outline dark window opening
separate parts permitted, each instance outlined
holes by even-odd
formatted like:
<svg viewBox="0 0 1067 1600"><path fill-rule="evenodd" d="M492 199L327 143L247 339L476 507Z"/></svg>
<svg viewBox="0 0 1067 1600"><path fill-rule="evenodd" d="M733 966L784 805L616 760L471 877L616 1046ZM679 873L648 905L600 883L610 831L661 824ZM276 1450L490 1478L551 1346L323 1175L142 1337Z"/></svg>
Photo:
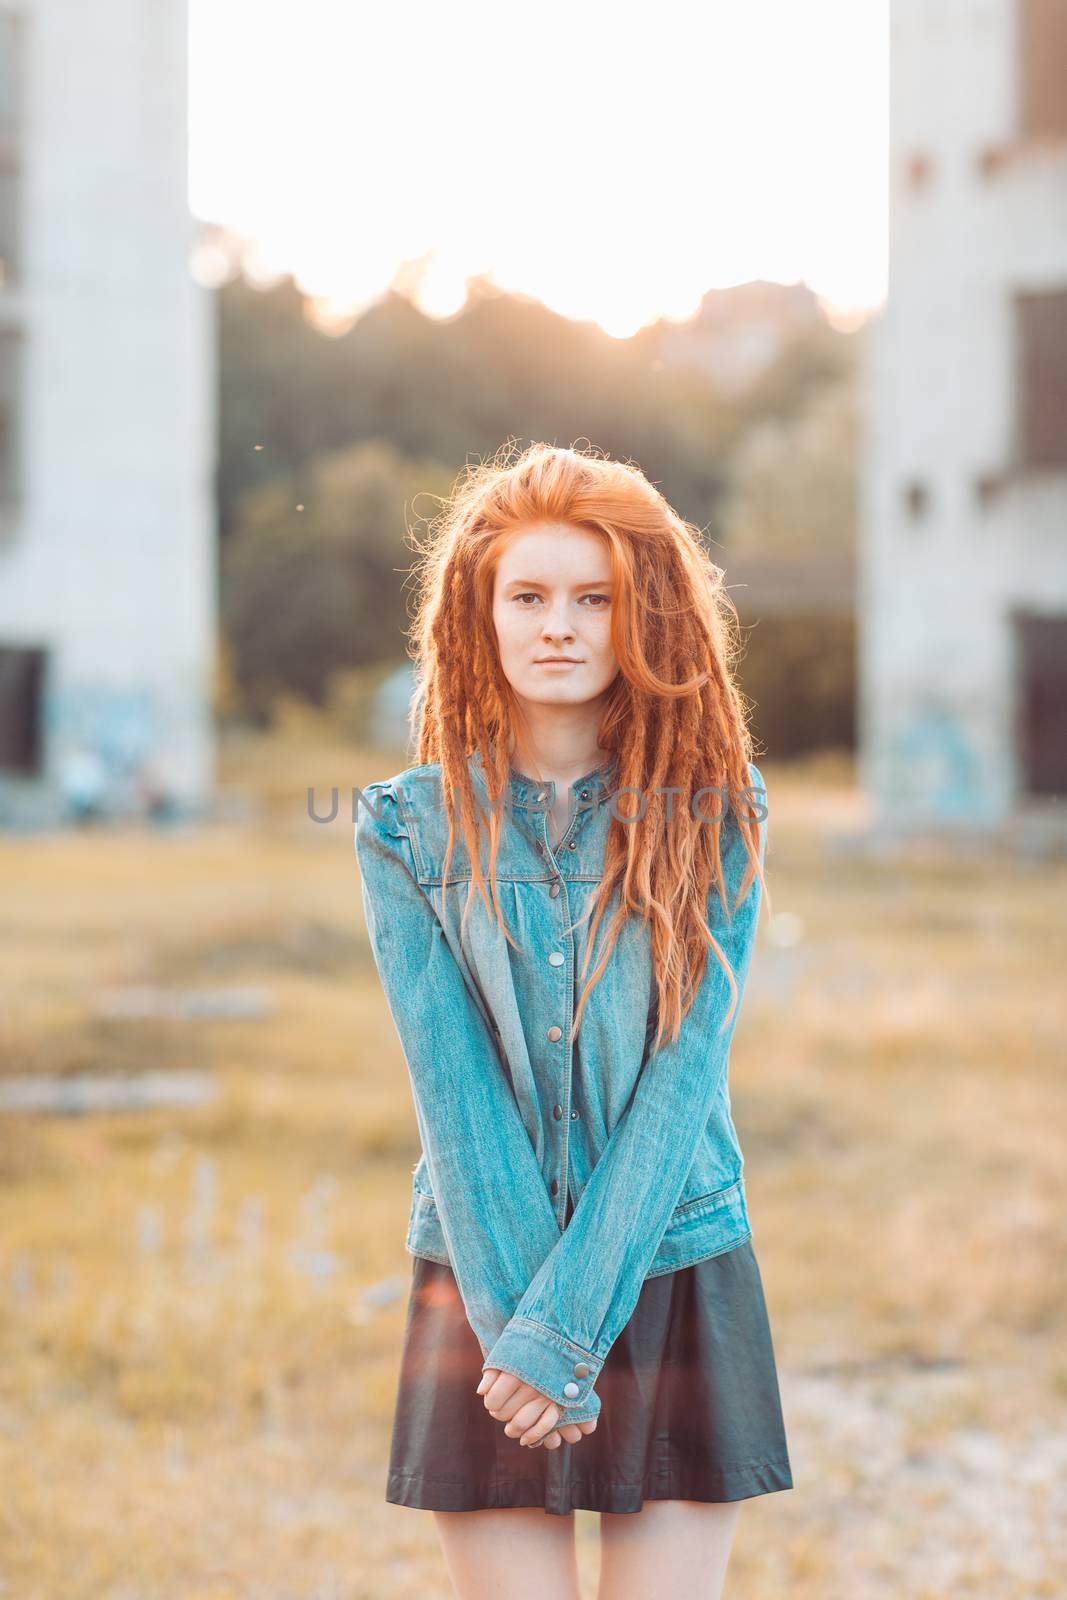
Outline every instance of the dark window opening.
<svg viewBox="0 0 1067 1600"><path fill-rule="evenodd" d="M19 273L18 250L19 235L18 218L18 174L13 162L9 159L0 141L0 290L16 281Z"/></svg>
<svg viewBox="0 0 1067 1600"><path fill-rule="evenodd" d="M1067 614L1050 615L1018 614L1014 619L1016 642L1018 724L1016 734L1023 791L1030 796L1064 796L1067 792Z"/></svg>
<svg viewBox="0 0 1067 1600"><path fill-rule="evenodd" d="M16 506L20 498L19 402L21 358L21 336L16 330L0 329L0 511Z"/></svg>
<svg viewBox="0 0 1067 1600"><path fill-rule="evenodd" d="M904 497L909 519L917 521L925 517L929 508L930 495L926 483L916 479L908 482L904 488Z"/></svg>
<svg viewBox="0 0 1067 1600"><path fill-rule="evenodd" d="M46 653L42 648L0 647L0 769L31 775L40 775L42 763L42 707Z"/></svg>
<svg viewBox="0 0 1067 1600"><path fill-rule="evenodd" d="M23 44L24 18L7 11L0 12L0 144L15 140L21 117L23 67Z"/></svg>
<svg viewBox="0 0 1067 1600"><path fill-rule="evenodd" d="M19 252L18 225L19 182L18 173L24 63L23 18L0 12L0 291L17 277Z"/></svg>
<svg viewBox="0 0 1067 1600"><path fill-rule="evenodd" d="M1023 468L1067 467L1067 288L1049 292L1016 295L1017 402L1016 415L1016 459Z"/></svg>
<svg viewBox="0 0 1067 1600"><path fill-rule="evenodd" d="M984 510L995 502L1003 489L1003 478L999 474L991 472L977 475L973 481L973 490L976 501L979 507Z"/></svg>
<svg viewBox="0 0 1067 1600"><path fill-rule="evenodd" d="M1067 0L1020 0L1020 13L1022 69L1022 133L1028 137L1067 136Z"/></svg>

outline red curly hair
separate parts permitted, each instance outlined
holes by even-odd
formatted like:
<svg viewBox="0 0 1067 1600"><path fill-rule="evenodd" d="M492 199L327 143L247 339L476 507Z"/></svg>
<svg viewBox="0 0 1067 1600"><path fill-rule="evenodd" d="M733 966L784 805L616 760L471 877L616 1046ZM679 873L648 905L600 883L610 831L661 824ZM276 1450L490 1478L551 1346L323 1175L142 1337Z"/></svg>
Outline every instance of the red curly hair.
<svg viewBox="0 0 1067 1600"><path fill-rule="evenodd" d="M576 1010L571 1040L577 1035L586 999L605 969L625 918L633 914L649 923L659 1013L654 1052L667 1034L674 1041L706 971L708 948L714 949L736 993L734 974L707 924L708 898L714 883L728 916L719 847L721 823L693 816L688 805L668 804L663 790L673 786L686 795L713 785L729 797L751 861L736 904L743 902L756 875L766 889L759 857L758 810L751 802L751 738L732 668L739 652L737 614L720 570L702 547L697 530L678 515L637 466L595 453L534 443L513 458L511 441L485 463L467 464L436 517L415 569L418 597L410 644L418 685L412 708L419 764L439 763L449 831L443 878L446 882L459 822L473 872L463 923L477 888L489 912L478 831L483 819L467 764L477 754L488 784L489 883L499 927L512 946L497 894L496 862L513 752L524 747L521 710L502 670L492 612L496 564L507 540L533 523L564 524L595 533L607 544L612 570L611 639L620 670L609 689L598 744L617 759L616 786L648 801L643 818L622 823L624 795L618 798L607 841L602 882L583 914L593 918L582 979L588 970L594 941L615 887L621 886L620 903Z"/></svg>

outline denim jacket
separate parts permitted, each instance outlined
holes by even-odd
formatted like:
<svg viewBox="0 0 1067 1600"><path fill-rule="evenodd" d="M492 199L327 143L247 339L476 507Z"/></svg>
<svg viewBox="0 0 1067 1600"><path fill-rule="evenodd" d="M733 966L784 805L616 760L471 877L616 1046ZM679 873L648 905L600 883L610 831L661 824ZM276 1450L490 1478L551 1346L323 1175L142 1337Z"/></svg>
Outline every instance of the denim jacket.
<svg viewBox="0 0 1067 1600"><path fill-rule="evenodd" d="M741 1150L731 1114L727 1059L743 996L761 902L758 876L730 919L712 886L707 922L736 975L738 1001L727 1029L720 1029L733 995L715 951L677 1040L651 1055L658 1010L648 929L632 917L623 925L609 964L589 997L574 1047L567 1042L579 997L588 923L571 928L600 884L613 800L611 760L571 785L570 825L553 849L547 827L556 786L538 784L512 768L497 862L498 889L506 924L519 949L509 946L476 890L462 939L460 925L471 865L458 824L447 883L441 879L448 833L439 764L413 766L356 794L355 841L368 934L378 972L409 1069L422 1155L415 1166L406 1250L451 1266L486 1367L509 1371L558 1403L565 1423L591 1420L601 1408L594 1384L613 1343L631 1316L644 1281L730 1250L750 1237ZM750 860L728 799L713 792L694 801L710 819L723 812L720 841L727 905L732 910ZM767 842L765 785L751 762L751 789L739 797L760 823L761 863ZM479 804L489 808L484 773L475 755L468 763ZM617 887L597 935L598 950L618 901ZM568 1190L575 1203L565 1224Z"/></svg>

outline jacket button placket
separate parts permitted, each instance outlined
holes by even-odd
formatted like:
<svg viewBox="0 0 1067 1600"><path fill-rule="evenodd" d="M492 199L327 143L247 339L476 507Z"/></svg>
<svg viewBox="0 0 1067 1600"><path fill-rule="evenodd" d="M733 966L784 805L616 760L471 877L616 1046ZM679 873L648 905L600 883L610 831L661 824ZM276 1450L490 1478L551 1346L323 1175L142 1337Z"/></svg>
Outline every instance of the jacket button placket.
<svg viewBox="0 0 1067 1600"><path fill-rule="evenodd" d="M570 1102L573 1049L569 1045L564 1056L561 1104L557 1104L558 1117L563 1119L563 1147L561 1165L564 1181L554 1177L550 1184L550 1194L557 1203L557 1222L562 1232L565 1226L569 1168L569 1123L574 1113L567 1117L563 1113ZM568 1034L573 1020L573 933L566 937L568 953L557 950L550 951L548 957L549 966L564 970L568 978L565 1012L566 1028L555 1025L548 1029L548 1038L555 1043ZM564 942L563 930L568 926L570 916L568 896L564 893L565 885L561 877L551 884L550 895L556 902L559 939ZM547 813L542 812L543 846L538 846L546 861L556 865L548 839ZM578 827L581 819L574 819L572 826ZM556 1451L553 1455L569 1454L571 1452ZM570 848L577 848L572 839ZM541 794L538 799L543 800L547 795Z"/></svg>

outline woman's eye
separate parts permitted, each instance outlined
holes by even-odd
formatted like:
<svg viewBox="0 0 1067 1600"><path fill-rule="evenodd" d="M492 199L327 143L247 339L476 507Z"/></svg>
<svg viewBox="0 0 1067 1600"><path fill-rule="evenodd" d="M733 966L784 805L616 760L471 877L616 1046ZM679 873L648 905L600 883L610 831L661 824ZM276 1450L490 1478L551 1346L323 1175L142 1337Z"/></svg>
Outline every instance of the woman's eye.
<svg viewBox="0 0 1067 1600"><path fill-rule="evenodd" d="M515 600L520 603L528 599L535 600L539 599L539 596L532 592L525 592L514 596ZM592 594L582 597L585 599L601 601L605 605L610 604L610 596L597 594ZM595 606L590 609L602 609L604 606ZM530 607L523 607L529 610Z"/></svg>

